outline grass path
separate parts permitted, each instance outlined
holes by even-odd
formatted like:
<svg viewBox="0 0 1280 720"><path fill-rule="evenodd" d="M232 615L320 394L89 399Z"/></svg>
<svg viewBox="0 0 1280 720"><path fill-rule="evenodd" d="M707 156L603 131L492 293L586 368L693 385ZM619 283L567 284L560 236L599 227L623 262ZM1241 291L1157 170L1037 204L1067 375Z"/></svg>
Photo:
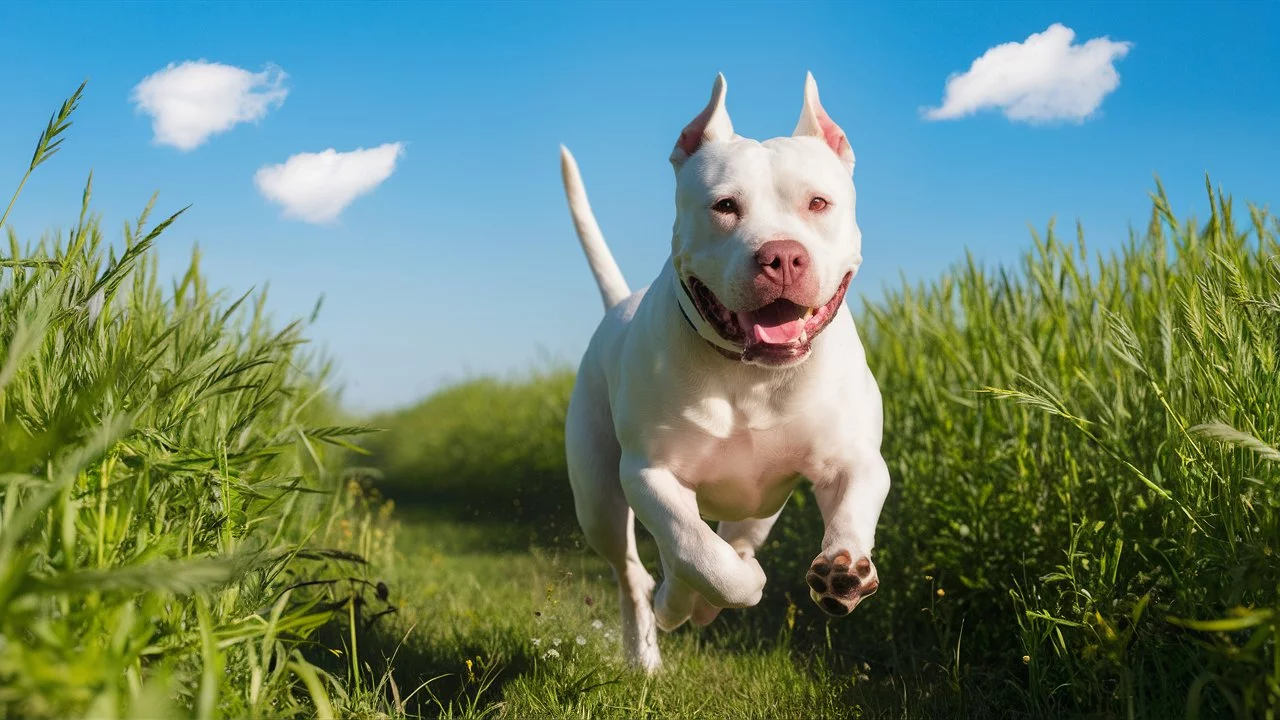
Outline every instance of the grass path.
<svg viewBox="0 0 1280 720"><path fill-rule="evenodd" d="M851 672L839 677L831 670L839 653L832 651L803 652L795 648L785 625L770 637L727 613L706 629L687 627L660 638L667 669L654 679L626 669L621 660L616 593L606 565L589 551L563 544L558 550L541 548L530 531L495 523L479 524L409 514L400 528L396 574L391 578L394 593L399 594L400 612L381 631L387 653L395 650L393 675L402 710L410 715L470 717L560 717L803 718L888 716L866 711L867 690L894 695L893 682L860 680Z"/></svg>

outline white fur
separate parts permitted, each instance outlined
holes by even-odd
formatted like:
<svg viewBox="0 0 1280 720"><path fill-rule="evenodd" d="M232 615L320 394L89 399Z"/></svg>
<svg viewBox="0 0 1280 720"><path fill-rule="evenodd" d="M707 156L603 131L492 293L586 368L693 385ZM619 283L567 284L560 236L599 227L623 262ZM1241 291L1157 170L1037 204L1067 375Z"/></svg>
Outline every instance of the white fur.
<svg viewBox="0 0 1280 720"><path fill-rule="evenodd" d="M582 359L568 411L565 445L577 514L589 544L612 564L619 586L626 653L631 662L650 671L661 666L655 628L673 629L691 617L704 625L722 608L750 607L760 600L766 578L754 556L798 481L811 481L827 528L817 563L845 552L853 559L869 558L890 475L880 454L883 404L849 311L843 304L804 360L782 368L729 360L709 345L719 337L698 315L680 312L681 278L698 276L730 310L749 300L755 250L771 239L793 239L803 244L818 275L816 307L834 296L843 277L861 263L861 236L856 221L851 152L843 153L823 139L816 85L807 79L804 106L795 136L759 142L734 135L724 104L724 80L718 77L709 106L690 127L703 129L701 146L690 156L678 146L670 158L676 173L676 212L670 256L649 288L630 294L595 224L572 157L563 149L563 166L570 207L607 309ZM658 589L636 554L633 518L640 518L660 549L664 580ZM724 194L739 197L745 212L729 221L707 209ZM817 216L805 210L815 193L830 201L830 211ZM720 521L715 532L706 520Z"/></svg>

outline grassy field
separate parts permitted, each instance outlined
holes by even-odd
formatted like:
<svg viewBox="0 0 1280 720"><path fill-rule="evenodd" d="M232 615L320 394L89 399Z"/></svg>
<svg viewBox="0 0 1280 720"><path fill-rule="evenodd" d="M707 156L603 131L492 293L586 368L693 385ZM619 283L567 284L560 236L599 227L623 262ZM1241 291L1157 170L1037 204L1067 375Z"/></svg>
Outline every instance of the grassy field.
<svg viewBox="0 0 1280 720"><path fill-rule="evenodd" d="M811 495L798 490L759 557L770 580L761 605L661 637L668 671L650 679L621 665L615 589L601 561L582 547L563 466L563 419L573 372L555 366L508 379L482 378L441 392L414 407L367 420L380 434L345 416L328 395L325 358L305 350L306 320L278 325L265 314L263 294L231 299L207 287L196 256L181 278L159 278L152 249L178 215L152 225L145 211L114 244L91 209L92 182L70 230L0 250L0 717L1152 717L1277 717L1280 692L1280 221L1210 191L1207 219L1179 221L1158 189L1149 225L1113 254L1090 255L1082 236L1037 235L1019 267L987 268L966 260L935 280L904 286L860 312L859 326L886 400L885 454L894 480L877 535L881 589L850 617L831 621L811 605L803 577L823 532ZM60 149L80 92L53 116L19 185Z"/></svg>

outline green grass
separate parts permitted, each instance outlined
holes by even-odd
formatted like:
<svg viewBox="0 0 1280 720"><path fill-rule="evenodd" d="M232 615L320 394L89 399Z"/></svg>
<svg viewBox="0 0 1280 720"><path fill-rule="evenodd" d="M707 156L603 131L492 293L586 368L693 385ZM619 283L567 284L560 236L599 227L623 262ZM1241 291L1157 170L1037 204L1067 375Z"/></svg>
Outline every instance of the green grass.
<svg viewBox="0 0 1280 720"><path fill-rule="evenodd" d="M690 716L745 713L755 706L725 699L744 686L760 698L759 715L791 707L808 716L845 715L856 705L866 716L1276 717L1280 700L1280 411L1280 222L1256 206L1240 216L1230 199L1210 190L1207 221L1177 221L1159 188L1148 227L1113 253L1090 255L1082 231L1068 241L1050 227L1016 267L987 268L968 258L934 281L906 285L867 307L858 322L887 405L884 452L895 480L879 526L876 553L881 589L850 618L828 622L811 608L803 582L805 565L820 545L822 525L810 494L798 491L760 556L770 580L761 606L717 620L709 630L663 637L664 650L681 669L649 682L621 675L605 655L578 657L562 675L536 662L522 639L543 634L529 612L538 604L537 589L564 568L593 579L602 573L592 561L542 554L577 542L562 462L562 420L571 373L553 370L507 381L480 380L448 390L416 408L377 419L391 431L369 441L389 493L426 503L450 522L485 523L510 551L481 556L484 538L454 550L476 570L471 576L448 555L402 580L406 588L427 585L445 594L430 605L441 622L454 623L467 606L488 608L462 636L426 639L436 660L480 654L500 679L473 708L511 713L635 714L639 705ZM602 580L591 612L612 619L617 603ZM618 683L574 691L571 681L590 670L584 685L619 677ZM418 532L457 533L437 519ZM567 622L580 628L589 613L576 607Z"/></svg>
<svg viewBox="0 0 1280 720"><path fill-rule="evenodd" d="M398 714L454 717L596 717L806 718L847 716L869 696L894 691L890 684L872 681L859 666L837 676L832 669L840 663L830 649L801 648L790 640L795 628L826 622L820 612L802 608L767 631L737 621L732 610L706 631L685 629L663 639L667 671L653 678L627 668L621 656L615 586L607 566L588 549L539 542L537 529L515 530L508 522L463 520L421 511L405 516L393 585L406 593L397 617L378 631L379 653L394 657L395 696L385 709ZM865 717L882 716L866 708ZM643 553L652 561L651 546Z"/></svg>
<svg viewBox="0 0 1280 720"><path fill-rule="evenodd" d="M84 190L82 211L70 229L24 245L9 229L7 250L0 250L0 717L244 717L333 716L346 706L350 674L325 672L311 661L350 649L334 642L330 653L314 644L319 632L378 606L366 560L384 557L393 531L358 483L341 480L344 438L364 431L344 424L325 391L327 369L319 357L304 352L301 322L274 328L263 310L264 294L229 299L207 288L195 256L188 271L169 285L157 276L153 247L180 212L152 226L148 207L136 221L124 224L122 243L112 244L91 206L92 178ZM52 117L18 186L60 149L84 87Z"/></svg>

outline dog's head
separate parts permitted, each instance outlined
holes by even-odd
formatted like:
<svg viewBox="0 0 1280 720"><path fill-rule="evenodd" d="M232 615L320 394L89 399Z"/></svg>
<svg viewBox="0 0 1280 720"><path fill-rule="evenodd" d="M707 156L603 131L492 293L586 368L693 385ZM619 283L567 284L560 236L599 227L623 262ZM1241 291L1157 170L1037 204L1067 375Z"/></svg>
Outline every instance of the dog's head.
<svg viewBox="0 0 1280 720"><path fill-rule="evenodd" d="M809 356L814 338L833 320L861 261L861 234L856 222L853 177L854 156L845 135L822 108L812 74L806 79L801 117L793 135L760 142L736 135L725 107L725 82L722 75L716 79L709 105L682 131L670 158L676 173L676 212L671 253L682 307L699 334L714 345L748 362L773 367L793 366Z"/></svg>

